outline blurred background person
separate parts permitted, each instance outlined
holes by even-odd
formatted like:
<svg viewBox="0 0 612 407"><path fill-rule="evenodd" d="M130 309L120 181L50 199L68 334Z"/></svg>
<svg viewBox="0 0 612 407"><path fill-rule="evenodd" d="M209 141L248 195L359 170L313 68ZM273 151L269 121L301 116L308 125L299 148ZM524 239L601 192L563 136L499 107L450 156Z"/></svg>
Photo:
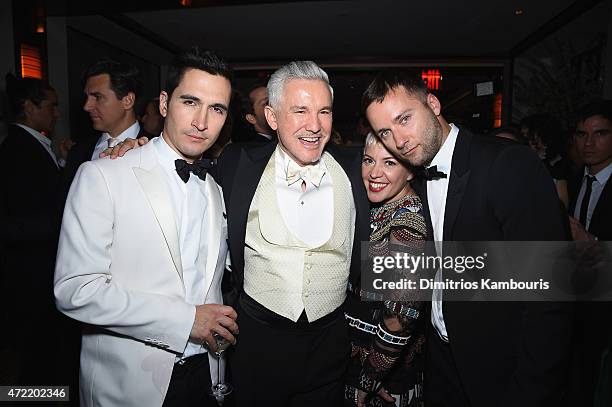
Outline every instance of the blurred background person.
<svg viewBox="0 0 612 407"><path fill-rule="evenodd" d="M149 139L159 136L163 130L164 118L161 116L159 108L159 97L156 97L151 100L145 105L144 112L141 117L140 121L142 132Z"/></svg>
<svg viewBox="0 0 612 407"><path fill-rule="evenodd" d="M2 190L0 197L0 248L2 300L3 324L2 347L8 350L8 357L2 359L0 377L9 382L3 384L42 385L56 384L61 385L75 384L76 376L70 378L70 373L76 374L78 344L75 325L71 325L55 308L52 289L53 275L59 230L61 210L57 197L61 171L57 158L50 147L56 122L60 115L56 91L47 83L33 78L20 79L7 74L7 90L13 123L8 126L8 136L0 147L0 183ZM66 349L72 349L72 353L66 354Z"/></svg>
<svg viewBox="0 0 612 407"><path fill-rule="evenodd" d="M566 209L569 205L568 188L568 179L570 176L570 164L566 158L561 153L565 153L566 137L566 133L557 119L550 115L546 114L538 114L525 118L521 123L521 133L526 136L529 145L536 153L550 173L555 183L558 195Z"/></svg>

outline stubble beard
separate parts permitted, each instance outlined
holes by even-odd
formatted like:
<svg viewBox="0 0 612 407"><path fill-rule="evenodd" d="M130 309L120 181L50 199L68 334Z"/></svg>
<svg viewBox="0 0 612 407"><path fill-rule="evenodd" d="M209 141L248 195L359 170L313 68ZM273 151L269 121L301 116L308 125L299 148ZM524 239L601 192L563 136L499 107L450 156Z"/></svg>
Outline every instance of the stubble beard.
<svg viewBox="0 0 612 407"><path fill-rule="evenodd" d="M423 136L421 146L422 152L419 156L413 157L413 159L406 158L405 160L414 167L425 166L429 165L442 146L442 127L435 115L431 113L429 118L429 122L423 132Z"/></svg>

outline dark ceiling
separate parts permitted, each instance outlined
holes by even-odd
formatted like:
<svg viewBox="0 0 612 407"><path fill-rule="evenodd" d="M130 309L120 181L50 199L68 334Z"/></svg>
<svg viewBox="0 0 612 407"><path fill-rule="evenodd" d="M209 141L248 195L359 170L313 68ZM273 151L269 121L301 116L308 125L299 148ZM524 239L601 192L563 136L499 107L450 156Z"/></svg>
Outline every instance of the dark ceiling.
<svg viewBox="0 0 612 407"><path fill-rule="evenodd" d="M217 1L193 0L190 7L181 7L181 1L129 1L83 2L71 1L47 1L47 13L52 16L67 16L68 27L112 44L121 44L122 48L151 62L162 64L177 50L194 43L216 50L236 65L268 65L292 59L311 58L323 63L368 64L432 60L496 60L512 57L597 4L601 0L507 0L503 1L485 0L394 1L390 0L364 1Z"/></svg>

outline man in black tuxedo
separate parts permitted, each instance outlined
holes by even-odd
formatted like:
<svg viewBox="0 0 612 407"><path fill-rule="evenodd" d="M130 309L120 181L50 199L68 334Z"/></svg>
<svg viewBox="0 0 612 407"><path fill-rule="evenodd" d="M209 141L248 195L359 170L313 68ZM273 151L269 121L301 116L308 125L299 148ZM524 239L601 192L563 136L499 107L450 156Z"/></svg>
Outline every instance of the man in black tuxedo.
<svg viewBox="0 0 612 407"><path fill-rule="evenodd" d="M566 240L564 218L550 176L535 155L524 146L503 143L491 138L482 138L446 122L441 114L441 105L438 99L428 91L421 80L396 72L385 72L375 78L363 95L362 106L375 133L398 158L411 165L429 167L430 180L424 181L419 189L434 241L529 241ZM562 391L570 334L570 308L555 303L459 302L443 301L443 292L434 290L426 367L426 402L428 406L540 406L555 405Z"/></svg>
<svg viewBox="0 0 612 407"><path fill-rule="evenodd" d="M227 206L229 243L232 262L232 277L239 296L237 309L240 332L232 361L233 378L238 406L337 406L342 404L344 384L343 378L349 357L348 332L342 309L348 281L358 282L360 269L359 242L369 238L369 210L360 172L360 155L348 150L338 150L328 145L332 126L332 90L326 73L312 61L299 61L283 66L273 74L268 84L269 104L265 109L267 121L278 134L278 143L228 145L219 160L219 176Z"/></svg>
<svg viewBox="0 0 612 407"><path fill-rule="evenodd" d="M91 137L81 140L71 148L68 154L64 175L65 189L66 195L79 166L84 162L98 159L101 152L128 138L146 137L147 135L141 128L135 111L137 98L140 94L142 85L139 78L139 71L135 66L107 59L102 59L91 65L83 74L84 91L86 98L83 108L90 116L94 130L103 133L98 137Z"/></svg>
<svg viewBox="0 0 612 407"><path fill-rule="evenodd" d="M60 380L55 369L58 363L55 357L58 351L55 332L62 330L58 323L60 316L53 303L52 280L59 228L59 209L56 198L60 180L60 169L55 155L51 148L51 139L59 112L56 91L47 84L37 79L19 79L9 76L7 80L7 91L14 120L8 127L8 136L0 147L0 247L2 319L3 330L2 341L10 350L11 359L1 362L9 371L6 377L13 382L2 384L45 385ZM44 347L53 350L41 352L41 332L45 339Z"/></svg>
<svg viewBox="0 0 612 407"><path fill-rule="evenodd" d="M574 142L578 153L585 166L569 184L570 201L569 210L573 240L593 247L585 252L585 256L598 255L598 249L602 247L596 241L612 241L612 186L609 180L612 173L612 101L605 100L593 102L583 107L578 113ZM573 353L570 377L571 386L567 399L567 405L575 405L579 403L586 405L593 405L593 398L601 364L601 360L606 348L612 344L612 330L611 326L612 302L584 302L578 304L575 321L576 326L573 341Z"/></svg>

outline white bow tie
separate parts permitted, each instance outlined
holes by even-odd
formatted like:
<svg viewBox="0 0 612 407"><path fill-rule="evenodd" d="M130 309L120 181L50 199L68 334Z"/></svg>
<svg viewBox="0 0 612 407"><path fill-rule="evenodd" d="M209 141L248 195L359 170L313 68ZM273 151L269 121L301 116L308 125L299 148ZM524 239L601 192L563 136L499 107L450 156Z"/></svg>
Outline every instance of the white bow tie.
<svg viewBox="0 0 612 407"><path fill-rule="evenodd" d="M287 171L286 179L289 186L301 179L305 182L311 183L318 188L326 171L318 164L301 167L293 161L289 160Z"/></svg>

